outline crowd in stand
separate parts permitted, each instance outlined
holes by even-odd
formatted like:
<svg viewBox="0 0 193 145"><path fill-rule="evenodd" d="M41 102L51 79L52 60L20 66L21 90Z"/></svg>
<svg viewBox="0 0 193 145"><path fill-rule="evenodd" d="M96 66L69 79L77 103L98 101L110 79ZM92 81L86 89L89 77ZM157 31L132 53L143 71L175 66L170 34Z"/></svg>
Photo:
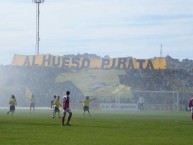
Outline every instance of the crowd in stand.
<svg viewBox="0 0 193 145"><path fill-rule="evenodd" d="M21 103L17 104L23 106L28 106L29 102L26 102L29 100L27 100L25 92L26 88L29 88L31 92L32 93L36 96L37 100L37 104L41 106L46 106L50 104L50 99L55 95L60 95L58 96L64 95L65 90L69 90L72 91L75 96L75 97L72 98L72 102L75 102L77 96L78 97L82 98L83 96L79 89L71 82L70 81L66 82L56 82L56 79L57 75L63 73L71 71L69 70L60 68L44 67L39 66L29 67L4 66L0 66L0 86L4 86L4 91L1 91L0 94L1 98L5 98L9 96L13 93L17 95L18 97L17 101Z"/></svg>
<svg viewBox="0 0 193 145"><path fill-rule="evenodd" d="M186 106L189 99L189 98L193 92L193 69L189 70L185 69L166 69L158 70L142 69L144 70L136 69L125 70L126 74L127 75L121 75L119 76L120 80L120 83L128 86L132 90L137 92L133 93L134 97L134 101L137 102L138 98L138 96L142 96L146 99L146 103L161 104L173 104L177 103L177 91L178 93L179 104L182 104ZM155 93L150 93L151 91Z"/></svg>
<svg viewBox="0 0 193 145"><path fill-rule="evenodd" d="M175 69L169 69L155 70L144 69L142 70L138 69L134 69L128 70L130 69L126 70L126 75L121 75L120 77L119 75L121 84L127 85L136 90L140 90L159 91L183 91L181 92L188 91L193 91L193 70Z"/></svg>
<svg viewBox="0 0 193 145"><path fill-rule="evenodd" d="M55 81L58 74L69 72L74 70L60 68L44 67L39 66L29 67L19 67L9 65L11 66L0 66L0 86L10 86L6 89L9 89L9 87L16 86L21 89L21 87L24 91L27 86L32 92L39 100L36 100L42 105L48 105L51 98L55 95L63 95L65 90L69 90L74 93L76 97L80 98L84 96L82 93L71 81L60 83ZM160 91L174 91L192 93L193 91L193 69L180 69L168 68L166 69L155 70L151 69L129 69L125 70L125 75L119 75L120 83L130 87L133 90L137 90ZM0 91L0 96L10 96L9 91ZM14 88L14 91L20 96L25 96L25 92L20 91ZM160 101L152 97L152 100ZM74 102L78 98L72 98ZM171 99L166 101L172 101ZM19 103L19 97L18 100Z"/></svg>

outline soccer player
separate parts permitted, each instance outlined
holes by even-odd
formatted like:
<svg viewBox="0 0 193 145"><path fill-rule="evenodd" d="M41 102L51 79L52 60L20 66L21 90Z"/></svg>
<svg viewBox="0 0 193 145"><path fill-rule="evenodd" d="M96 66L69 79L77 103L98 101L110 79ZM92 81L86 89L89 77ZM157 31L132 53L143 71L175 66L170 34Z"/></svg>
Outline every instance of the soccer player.
<svg viewBox="0 0 193 145"><path fill-rule="evenodd" d="M51 118L55 118L56 113L58 113L58 118L62 118L60 116L60 109L59 109L62 105L60 103L60 96L58 96L57 99L55 99L54 103L53 103L55 107L54 108L53 113L53 117Z"/></svg>
<svg viewBox="0 0 193 145"><path fill-rule="evenodd" d="M50 104L51 102L51 106L49 107L54 108L54 102L56 99L56 95L53 96L55 97L51 100Z"/></svg>
<svg viewBox="0 0 193 145"><path fill-rule="evenodd" d="M191 110L192 116L192 122L193 120L193 99L192 97L189 101L189 109ZM193 98L193 95L192 96Z"/></svg>
<svg viewBox="0 0 193 145"><path fill-rule="evenodd" d="M32 96L30 98L30 114L33 107L33 111L35 111L35 103L36 101L34 95L32 93Z"/></svg>
<svg viewBox="0 0 193 145"><path fill-rule="evenodd" d="M12 95L9 101L10 109L11 110L7 112L8 115L11 111L12 114L11 115L15 112L15 105L17 105L16 99L14 95Z"/></svg>
<svg viewBox="0 0 193 145"><path fill-rule="evenodd" d="M65 96L63 96L63 109L62 124L60 125L65 126L63 125L71 126L69 122L70 122L72 115L72 113L69 105L70 103L70 99L69 94L70 96L70 91L67 91ZM66 113L70 114L69 115L67 121L66 125L64 122L65 122Z"/></svg>
<svg viewBox="0 0 193 145"><path fill-rule="evenodd" d="M88 113L90 117L90 115L89 106L90 102L96 99L97 98L89 99L89 95L88 97L87 95L85 99L81 101L83 104L83 117L85 113L86 110Z"/></svg>

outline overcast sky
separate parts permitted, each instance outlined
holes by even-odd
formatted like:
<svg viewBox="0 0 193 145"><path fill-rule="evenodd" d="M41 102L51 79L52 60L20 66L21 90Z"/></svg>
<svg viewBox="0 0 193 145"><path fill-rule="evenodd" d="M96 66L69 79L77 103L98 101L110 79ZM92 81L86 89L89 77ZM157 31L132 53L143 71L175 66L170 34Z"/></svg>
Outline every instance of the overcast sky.
<svg viewBox="0 0 193 145"><path fill-rule="evenodd" d="M164 56L168 55L181 60L186 58L193 59L193 0L45 0L45 3L40 5L40 54L46 54L59 55L85 53L96 54L100 56L121 57L130 56L141 59L144 58L146 59L160 56L161 43L162 45L162 55ZM13 56L13 54L34 55L35 53L36 19L36 5L30 0L0 0L0 64L10 64Z"/></svg>

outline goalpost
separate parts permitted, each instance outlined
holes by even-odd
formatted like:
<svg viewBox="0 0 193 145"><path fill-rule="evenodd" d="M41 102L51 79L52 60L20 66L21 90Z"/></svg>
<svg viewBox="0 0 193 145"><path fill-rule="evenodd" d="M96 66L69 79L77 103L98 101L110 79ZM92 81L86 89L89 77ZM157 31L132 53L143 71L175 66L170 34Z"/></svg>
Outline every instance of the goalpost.
<svg viewBox="0 0 193 145"><path fill-rule="evenodd" d="M144 106L146 110L166 110L175 111L173 110L179 111L179 93L176 91L154 91L136 90L130 90L126 92L118 92L117 95L116 102L118 106L123 103L134 103L138 104L138 99L140 96L144 98Z"/></svg>

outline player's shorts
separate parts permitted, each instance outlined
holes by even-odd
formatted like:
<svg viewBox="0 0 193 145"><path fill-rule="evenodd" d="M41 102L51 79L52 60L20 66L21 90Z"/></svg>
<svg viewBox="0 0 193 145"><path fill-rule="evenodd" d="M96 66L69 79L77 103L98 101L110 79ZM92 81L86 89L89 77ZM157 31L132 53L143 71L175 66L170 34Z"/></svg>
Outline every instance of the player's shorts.
<svg viewBox="0 0 193 145"><path fill-rule="evenodd" d="M83 106L83 110L85 111L89 111L89 106Z"/></svg>
<svg viewBox="0 0 193 145"><path fill-rule="evenodd" d="M30 103L30 107L35 107L35 103Z"/></svg>
<svg viewBox="0 0 193 145"><path fill-rule="evenodd" d="M15 111L15 106L13 105L10 106L10 111Z"/></svg>
<svg viewBox="0 0 193 145"><path fill-rule="evenodd" d="M54 112L60 112L59 108L55 106L54 108Z"/></svg>
<svg viewBox="0 0 193 145"><path fill-rule="evenodd" d="M72 113L70 108L65 108L67 109L63 109L63 113Z"/></svg>
<svg viewBox="0 0 193 145"><path fill-rule="evenodd" d="M193 107L191 107L191 113L193 113Z"/></svg>

